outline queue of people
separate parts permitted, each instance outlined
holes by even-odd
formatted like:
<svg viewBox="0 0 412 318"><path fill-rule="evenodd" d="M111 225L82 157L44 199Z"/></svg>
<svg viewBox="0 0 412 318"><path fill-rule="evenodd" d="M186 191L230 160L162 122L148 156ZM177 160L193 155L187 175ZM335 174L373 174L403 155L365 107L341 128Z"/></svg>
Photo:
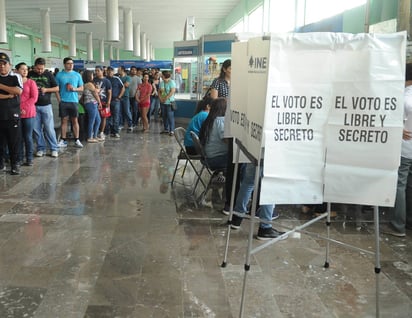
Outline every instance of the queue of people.
<svg viewBox="0 0 412 318"><path fill-rule="evenodd" d="M13 68L10 63L10 58L5 52L0 54L0 171L6 171L6 161L10 162L10 174L19 175L21 165L33 166L33 158L47 156L58 158L60 149L69 147L69 124L74 141L73 146L77 148L84 148L79 134L82 128L86 134L86 142L90 144L104 142L108 134L114 139L119 139L123 123L127 124L129 133L137 128L140 116L144 132L149 132L150 115L153 113L156 121L159 111L161 104L165 128L172 137L174 128L174 115L170 105L174 100L175 84L168 71L152 70L152 74L132 66L129 74L123 66L119 68L119 74L115 74L113 67L97 66L94 71L86 70L81 74L74 70L74 61L70 56L63 59L64 68L54 74L46 69L46 60L40 57L34 61L34 65L30 67L25 63L19 63ZM61 122L61 138L57 140L52 102L53 93L57 99L59 115ZM79 123L79 102L84 108L87 115L87 127L81 127Z"/></svg>

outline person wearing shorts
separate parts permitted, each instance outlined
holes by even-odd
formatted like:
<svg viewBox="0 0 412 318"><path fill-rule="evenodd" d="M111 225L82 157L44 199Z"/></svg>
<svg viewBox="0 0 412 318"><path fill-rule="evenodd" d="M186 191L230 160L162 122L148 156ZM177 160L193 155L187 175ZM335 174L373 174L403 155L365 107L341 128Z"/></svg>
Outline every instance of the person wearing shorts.
<svg viewBox="0 0 412 318"><path fill-rule="evenodd" d="M83 146L79 139L78 107L78 100L79 102L78 92L83 92L83 81L81 75L77 72L73 70L74 63L71 57L67 57L63 59L64 66L64 70L60 72L56 75L56 81L59 86L59 94L58 98L59 106L59 115L61 118L61 139L59 143L59 147L67 147L67 135L68 121L70 117L72 125L73 133L75 141L74 146L79 148L83 148Z"/></svg>

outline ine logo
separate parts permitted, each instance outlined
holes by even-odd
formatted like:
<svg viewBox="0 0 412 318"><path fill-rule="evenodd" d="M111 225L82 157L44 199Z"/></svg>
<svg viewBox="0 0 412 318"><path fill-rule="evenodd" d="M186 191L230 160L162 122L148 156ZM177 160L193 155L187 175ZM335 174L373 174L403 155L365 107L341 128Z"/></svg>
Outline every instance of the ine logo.
<svg viewBox="0 0 412 318"><path fill-rule="evenodd" d="M251 56L249 60L249 67L252 68L252 67L258 69L266 69L267 67L267 57L255 57Z"/></svg>
<svg viewBox="0 0 412 318"><path fill-rule="evenodd" d="M249 72L255 73L264 73L267 69L267 57L255 57L251 56L249 59L249 68L254 70L249 70Z"/></svg>

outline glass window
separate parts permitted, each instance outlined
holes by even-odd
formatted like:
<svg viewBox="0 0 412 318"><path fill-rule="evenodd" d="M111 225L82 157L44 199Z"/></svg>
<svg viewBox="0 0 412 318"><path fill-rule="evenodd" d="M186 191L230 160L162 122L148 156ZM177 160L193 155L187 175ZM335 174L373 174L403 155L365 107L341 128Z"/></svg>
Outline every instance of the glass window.
<svg viewBox="0 0 412 318"><path fill-rule="evenodd" d="M247 31L247 32L258 33L264 32L263 31L263 6L261 5L249 14L249 27Z"/></svg>

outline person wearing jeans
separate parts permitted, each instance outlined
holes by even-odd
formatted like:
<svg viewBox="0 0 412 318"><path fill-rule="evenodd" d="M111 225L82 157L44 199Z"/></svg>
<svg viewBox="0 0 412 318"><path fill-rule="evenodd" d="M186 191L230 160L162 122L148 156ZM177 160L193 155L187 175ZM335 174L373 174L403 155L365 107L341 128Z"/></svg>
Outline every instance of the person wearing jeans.
<svg viewBox="0 0 412 318"><path fill-rule="evenodd" d="M109 122L110 130L111 137L120 138L119 129L120 118L121 112L121 100L125 91L124 85L120 78L114 75L114 70L110 65L107 69L107 78L110 82L112 87L112 97L110 105L111 117Z"/></svg>
<svg viewBox="0 0 412 318"><path fill-rule="evenodd" d="M247 206L255 187L255 183L256 165L249 163L247 163L244 168L243 177L237 196L234 208L235 213L236 212L245 214L248 211ZM260 222L257 239L262 240L268 240L277 237L285 233L274 229L270 223ZM275 206L272 203L267 205L261 205L259 211L259 217L264 221L271 222L274 209ZM239 229L243 218L234 214L232 216L231 229ZM263 174L263 165L260 168L260 178Z"/></svg>
<svg viewBox="0 0 412 318"><path fill-rule="evenodd" d="M94 83L94 76L92 70L85 70L83 74L84 88L82 97L84 104L88 117L87 142L91 143L95 143L103 140L98 137L99 129L101 121L99 112L98 110L102 108L102 106L99 94L99 88L96 87Z"/></svg>
<svg viewBox="0 0 412 318"><path fill-rule="evenodd" d="M174 97L175 89L176 91L176 86L175 82L171 78L170 71L162 71L163 80L160 84L159 89L159 96L162 114L164 129L163 133L170 134L168 135L173 136L174 134L175 125L174 112L171 107L171 103L175 101Z"/></svg>
<svg viewBox="0 0 412 318"><path fill-rule="evenodd" d="M45 66L46 62L44 58L39 57L35 61L33 70L29 72L28 77L36 82L39 93L36 104L36 114L33 133L37 144L37 152L34 154L38 157L45 156L47 145L50 150L52 157L58 157L58 146L55 129L54 128L54 119L51 101L51 94L59 91L59 88L53 75L49 72L45 72Z"/></svg>
<svg viewBox="0 0 412 318"><path fill-rule="evenodd" d="M33 131L36 113L35 103L38 98L38 89L36 83L32 80L27 77L28 73L28 68L25 62L20 62L15 67L16 71L21 75L23 82L23 91L21 95L20 101L21 131L22 141L19 148L18 162L21 163L23 162L24 153L25 153L26 159L25 165L29 166L33 166Z"/></svg>

